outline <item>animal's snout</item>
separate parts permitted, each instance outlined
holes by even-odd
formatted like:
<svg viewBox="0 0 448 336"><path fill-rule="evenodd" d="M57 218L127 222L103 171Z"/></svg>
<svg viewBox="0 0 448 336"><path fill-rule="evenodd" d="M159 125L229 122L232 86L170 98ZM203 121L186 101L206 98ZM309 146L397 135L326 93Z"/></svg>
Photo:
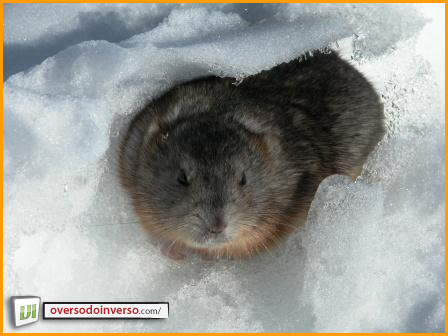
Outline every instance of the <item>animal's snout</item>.
<svg viewBox="0 0 448 336"><path fill-rule="evenodd" d="M223 219L222 216L219 215L215 217L215 218L212 222L209 229L210 232L213 233L217 234L223 232L227 225Z"/></svg>

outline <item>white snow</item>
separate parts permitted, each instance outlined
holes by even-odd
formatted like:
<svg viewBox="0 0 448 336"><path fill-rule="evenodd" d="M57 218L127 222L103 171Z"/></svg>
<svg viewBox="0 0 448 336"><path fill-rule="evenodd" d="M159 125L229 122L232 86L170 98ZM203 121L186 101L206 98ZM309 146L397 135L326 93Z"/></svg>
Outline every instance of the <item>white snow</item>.
<svg viewBox="0 0 448 336"><path fill-rule="evenodd" d="M444 331L445 302L444 289L444 190L444 5L358 4L4 4L4 191L4 331L42 332L125 331L140 332L173 331L197 332L214 331L292 332L297 331L344 332ZM209 73L242 78L299 56L311 49L326 47L331 44L370 78L384 99L388 134L368 160L361 178L355 182L338 175L326 179L319 188L306 225L271 253L245 261L204 262L196 259L177 263L163 257L141 231L127 197L116 181L116 140L130 116L144 104L178 83ZM43 301L170 301L170 319L162 321L111 320L81 321L42 321L15 330L10 321L9 295L39 295Z"/></svg>

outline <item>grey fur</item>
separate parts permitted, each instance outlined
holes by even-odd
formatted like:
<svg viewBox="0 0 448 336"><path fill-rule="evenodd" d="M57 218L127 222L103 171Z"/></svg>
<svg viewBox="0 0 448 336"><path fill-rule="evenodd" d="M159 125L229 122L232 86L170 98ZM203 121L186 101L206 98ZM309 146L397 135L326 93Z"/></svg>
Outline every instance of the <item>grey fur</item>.
<svg viewBox="0 0 448 336"><path fill-rule="evenodd" d="M212 77L202 78L177 86L159 98L149 103L133 120L121 147L120 168L122 180L138 208L142 222L153 221L149 226L169 241L177 240L192 248L204 248L220 246L235 248L235 239L244 229L263 245L268 245L305 219L311 202L319 184L325 177L334 174L358 175L368 155L384 135L382 103L370 83L353 66L342 60L335 52L323 53L319 52L305 61L294 60L247 78L238 86L233 85L234 79ZM209 231L219 217L227 227L222 233L211 235ZM179 183L179 174L181 183L185 176L189 185ZM246 184L240 185L245 174ZM247 249L247 254L252 253L252 247Z"/></svg>

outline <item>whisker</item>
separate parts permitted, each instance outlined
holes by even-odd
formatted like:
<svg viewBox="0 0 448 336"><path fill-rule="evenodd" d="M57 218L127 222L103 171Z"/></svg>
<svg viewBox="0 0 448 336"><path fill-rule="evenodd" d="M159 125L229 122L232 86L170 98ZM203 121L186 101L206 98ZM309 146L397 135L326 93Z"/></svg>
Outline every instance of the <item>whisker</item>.
<svg viewBox="0 0 448 336"><path fill-rule="evenodd" d="M90 225L86 225L82 227L92 227L107 226L124 225L136 225L141 223L138 221L134 221L136 222L132 222L116 223L98 224Z"/></svg>

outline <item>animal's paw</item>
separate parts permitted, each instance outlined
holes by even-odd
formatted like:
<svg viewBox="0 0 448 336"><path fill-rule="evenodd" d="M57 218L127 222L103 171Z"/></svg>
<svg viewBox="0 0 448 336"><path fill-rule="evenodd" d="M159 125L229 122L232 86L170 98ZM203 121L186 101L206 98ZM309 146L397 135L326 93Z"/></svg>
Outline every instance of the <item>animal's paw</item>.
<svg viewBox="0 0 448 336"><path fill-rule="evenodd" d="M162 254L163 254L169 258L175 260L182 260L186 258L186 256L178 250L174 244L170 242L169 242L162 244L161 250Z"/></svg>

